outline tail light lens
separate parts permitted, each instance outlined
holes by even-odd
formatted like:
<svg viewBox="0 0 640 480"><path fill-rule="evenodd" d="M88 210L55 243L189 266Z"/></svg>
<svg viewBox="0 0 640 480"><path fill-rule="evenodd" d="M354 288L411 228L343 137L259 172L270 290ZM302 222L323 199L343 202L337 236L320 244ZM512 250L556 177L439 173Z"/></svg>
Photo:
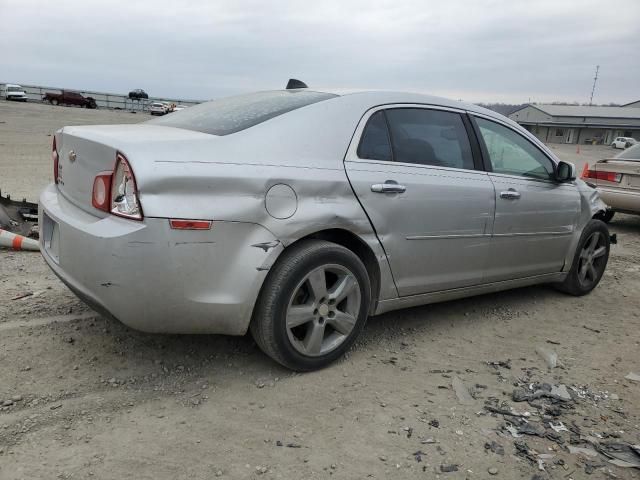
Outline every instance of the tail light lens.
<svg viewBox="0 0 640 480"><path fill-rule="evenodd" d="M111 185L113 172L104 172L95 177L92 192L92 205L96 208L108 212L110 211L111 203Z"/></svg>
<svg viewBox="0 0 640 480"><path fill-rule="evenodd" d="M611 182L616 183L620 183L622 178L622 174L621 173L596 170L591 170L586 164L582 173L581 178L586 179L593 179Z"/></svg>
<svg viewBox="0 0 640 480"><path fill-rule="evenodd" d="M127 160L122 154L118 153L116 159L116 163L111 182L110 195L111 200L110 211L112 214L131 219L138 220L142 220L142 211L140 205L135 178L132 170Z"/></svg>
<svg viewBox="0 0 640 480"><path fill-rule="evenodd" d="M58 184L59 172L59 156L57 151L56 140L55 135L53 136L52 149L53 172L54 182L56 184Z"/></svg>

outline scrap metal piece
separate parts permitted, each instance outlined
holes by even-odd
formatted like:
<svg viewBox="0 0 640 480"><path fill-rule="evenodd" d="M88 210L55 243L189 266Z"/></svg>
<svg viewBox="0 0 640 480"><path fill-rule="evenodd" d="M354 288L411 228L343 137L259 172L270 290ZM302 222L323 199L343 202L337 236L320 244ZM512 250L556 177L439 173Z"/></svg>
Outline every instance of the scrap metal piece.
<svg viewBox="0 0 640 480"><path fill-rule="evenodd" d="M10 196L3 197L0 190L0 228L12 233L25 236L38 237L33 233L38 230L34 228L38 221L38 207L37 203L27 202L25 198L21 201L12 201Z"/></svg>

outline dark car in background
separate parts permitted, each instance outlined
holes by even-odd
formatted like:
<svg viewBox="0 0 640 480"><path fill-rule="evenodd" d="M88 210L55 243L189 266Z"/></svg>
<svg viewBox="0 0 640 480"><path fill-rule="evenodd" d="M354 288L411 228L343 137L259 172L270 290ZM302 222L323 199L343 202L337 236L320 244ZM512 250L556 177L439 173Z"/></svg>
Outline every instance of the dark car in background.
<svg viewBox="0 0 640 480"><path fill-rule="evenodd" d="M56 93L46 92L43 98L43 101L51 103L53 105L74 105L86 108L96 109L97 105L95 99L92 97L85 97L77 92L62 90L60 94Z"/></svg>
<svg viewBox="0 0 640 480"><path fill-rule="evenodd" d="M140 89L136 89L131 91L130 91L128 95L128 98L133 100L148 99L148 95L144 90Z"/></svg>

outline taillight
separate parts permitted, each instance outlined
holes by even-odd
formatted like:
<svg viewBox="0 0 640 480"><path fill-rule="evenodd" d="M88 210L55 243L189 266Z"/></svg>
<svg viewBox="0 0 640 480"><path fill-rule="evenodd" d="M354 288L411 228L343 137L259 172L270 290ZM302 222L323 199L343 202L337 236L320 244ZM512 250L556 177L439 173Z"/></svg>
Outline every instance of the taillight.
<svg viewBox="0 0 640 480"><path fill-rule="evenodd" d="M54 184L58 184L59 170L59 156L57 150L55 133L53 137L52 148L53 171L54 180Z"/></svg>
<svg viewBox="0 0 640 480"><path fill-rule="evenodd" d="M95 177L92 192L92 205L96 208L108 212L110 211L111 203L111 184L113 172L104 172Z"/></svg>
<svg viewBox="0 0 640 480"><path fill-rule="evenodd" d="M591 170L586 164L580 178L587 179L593 179L611 182L616 183L620 183L622 178L622 173L611 172L596 170Z"/></svg>
<svg viewBox="0 0 640 480"><path fill-rule="evenodd" d="M116 157L116 163L111 181L110 196L110 212L115 215L136 220L143 220L142 212L138 197L137 187L134 174L127 160L122 154L118 153Z"/></svg>

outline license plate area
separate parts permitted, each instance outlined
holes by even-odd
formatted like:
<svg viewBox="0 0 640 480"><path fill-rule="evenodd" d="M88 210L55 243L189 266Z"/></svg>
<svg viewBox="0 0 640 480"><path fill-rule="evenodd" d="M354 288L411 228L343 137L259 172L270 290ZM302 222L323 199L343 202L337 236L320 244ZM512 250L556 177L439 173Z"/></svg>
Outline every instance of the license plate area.
<svg viewBox="0 0 640 480"><path fill-rule="evenodd" d="M43 238L43 243L46 253L57 263L59 263L59 250L60 242L59 225L44 212L43 213L43 228L42 232Z"/></svg>
<svg viewBox="0 0 640 480"><path fill-rule="evenodd" d="M628 179L628 186L636 188L640 188L640 175L625 175Z"/></svg>

